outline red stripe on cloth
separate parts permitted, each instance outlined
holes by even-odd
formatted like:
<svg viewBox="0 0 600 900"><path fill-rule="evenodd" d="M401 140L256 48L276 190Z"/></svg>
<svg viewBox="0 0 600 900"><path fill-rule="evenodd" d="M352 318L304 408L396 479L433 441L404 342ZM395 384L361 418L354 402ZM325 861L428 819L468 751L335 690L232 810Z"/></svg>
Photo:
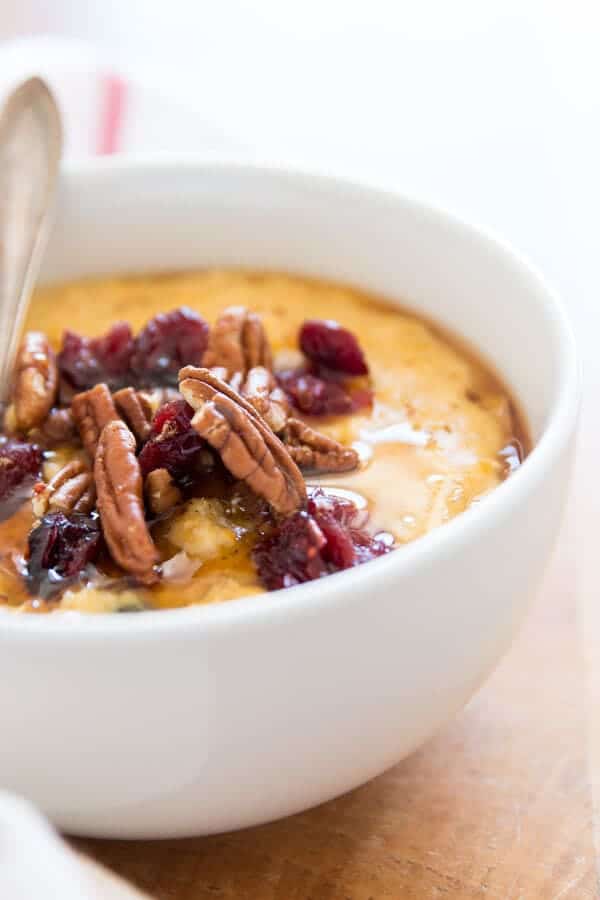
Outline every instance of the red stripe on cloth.
<svg viewBox="0 0 600 900"><path fill-rule="evenodd" d="M98 155L107 155L115 153L119 148L125 105L126 83L117 75L107 75L101 83L100 115L99 130L96 149Z"/></svg>

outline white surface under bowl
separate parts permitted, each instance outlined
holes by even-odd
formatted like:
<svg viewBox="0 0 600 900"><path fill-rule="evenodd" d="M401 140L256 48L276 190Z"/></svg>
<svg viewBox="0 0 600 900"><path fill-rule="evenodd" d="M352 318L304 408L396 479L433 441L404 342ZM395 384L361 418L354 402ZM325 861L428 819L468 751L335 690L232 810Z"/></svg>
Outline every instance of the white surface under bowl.
<svg viewBox="0 0 600 900"><path fill-rule="evenodd" d="M207 833L251 825L302 810L361 784L410 753L465 703L507 649L545 567L559 524L566 491L578 400L578 375L572 338L558 301L537 274L509 249L446 215L401 197L326 178L267 169L202 164L189 160L111 160L69 169L64 176L55 231L47 256L46 277L64 278L138 270L237 265L287 270L349 282L410 305L466 338L492 362L518 397L530 424L536 446L522 467L484 501L442 528L380 560L294 589L217 605L128 616L19 616L6 612L0 617L0 785L28 796L65 830L99 836L160 837Z"/></svg>

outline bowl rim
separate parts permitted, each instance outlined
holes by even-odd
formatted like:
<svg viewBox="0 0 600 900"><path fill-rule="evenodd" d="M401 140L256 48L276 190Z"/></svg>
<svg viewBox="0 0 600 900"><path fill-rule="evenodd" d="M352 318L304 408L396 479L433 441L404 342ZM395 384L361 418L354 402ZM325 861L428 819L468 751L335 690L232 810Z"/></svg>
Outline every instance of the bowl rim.
<svg viewBox="0 0 600 900"><path fill-rule="evenodd" d="M75 183L109 175L159 176L184 170L200 172L204 175L229 173L235 176L301 184L322 191L352 194L380 202L397 203L416 215L430 219L501 255L539 293L557 339L559 387L543 431L520 469L495 488L482 504L476 504L443 526L409 543L396 552L354 568L296 586L211 604L145 611L143 615L127 616L118 613L88 614L75 611L45 616L17 614L12 610L0 610L0 638L59 640L104 641L107 637L130 640L154 638L161 641L167 634L177 633L179 637L227 631L236 626L249 627L315 613L315 599L319 606L344 605L346 597L373 577L387 580L418 571L436 557L449 557L523 500L552 472L553 465L568 442L576 426L581 394L581 373L572 329L561 299L535 266L504 240L486 228L470 223L441 207L430 205L399 191L370 185L367 181L331 175L309 169L268 164L215 160L196 154L133 154L91 158L64 164L60 177Z"/></svg>

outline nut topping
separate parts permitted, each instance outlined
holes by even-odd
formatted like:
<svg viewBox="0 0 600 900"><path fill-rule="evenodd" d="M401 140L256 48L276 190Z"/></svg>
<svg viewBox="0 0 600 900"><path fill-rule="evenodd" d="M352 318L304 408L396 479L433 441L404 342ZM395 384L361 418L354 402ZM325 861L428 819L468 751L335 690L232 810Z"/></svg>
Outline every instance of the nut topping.
<svg viewBox="0 0 600 900"><path fill-rule="evenodd" d="M292 458L302 469L309 469L316 472L344 472L349 471L357 467L359 463L359 457L356 451L350 447L346 447L332 438L313 429L300 420L291 417L287 422L283 437L284 442Z"/></svg>
<svg viewBox="0 0 600 900"><path fill-rule="evenodd" d="M97 385L89 390L78 394L73 397L71 404L71 409L83 444L93 461L100 435L105 425L119 417L107 385L102 383Z"/></svg>
<svg viewBox="0 0 600 900"><path fill-rule="evenodd" d="M149 438L151 427L152 411L149 403L143 395L129 386L116 392L113 396L113 401L117 409L137 439L139 445Z"/></svg>
<svg viewBox="0 0 600 900"><path fill-rule="evenodd" d="M274 376L269 370L262 366L255 366L249 371L241 389L241 393L254 407L275 433L281 432L286 424L290 409L290 404L283 390L278 386Z"/></svg>
<svg viewBox="0 0 600 900"><path fill-rule="evenodd" d="M17 354L13 398L15 423L18 430L27 431L41 424L48 414L56 399L58 378L55 356L45 335L40 332L28 332Z"/></svg>
<svg viewBox="0 0 600 900"><path fill-rule="evenodd" d="M235 372L247 373L254 366L262 366L268 369L272 369L272 356L269 343L260 317L241 306L227 308L217 320L210 333L209 344L203 359L203 366L225 368L228 381Z"/></svg>
<svg viewBox="0 0 600 900"><path fill-rule="evenodd" d="M191 424L198 434L219 452L224 464L235 477L245 481L254 492L265 499L277 513L287 515L301 508L306 500L306 489L302 475L287 450L251 404L208 370L189 366L180 371L180 390L186 400L196 411Z"/></svg>
<svg viewBox="0 0 600 900"><path fill-rule="evenodd" d="M247 312L246 319L242 334L242 344L244 351L246 366L246 370L252 369L256 366L263 366L271 371L273 365L271 348L261 318L255 313Z"/></svg>
<svg viewBox="0 0 600 900"><path fill-rule="evenodd" d="M106 542L111 555L120 566L143 582L149 584L158 579L153 567L158 561L159 555L145 523L142 490L142 478L138 461L135 455L136 443L134 437L123 421L110 421L102 430L98 444L94 466L94 472L98 497L97 503Z"/></svg>
<svg viewBox="0 0 600 900"><path fill-rule="evenodd" d="M169 511L176 506L182 501L182 494L167 469L163 468L151 470L146 477L144 484L144 491L147 505L151 512L156 515L161 515Z"/></svg>
<svg viewBox="0 0 600 900"><path fill-rule="evenodd" d="M80 460L72 460L60 469L47 484L40 483L35 486L32 499L33 512L36 517L41 518L48 512L60 511L67 514L72 512L88 514L95 506L96 494L95 487L91 470Z"/></svg>
<svg viewBox="0 0 600 900"><path fill-rule="evenodd" d="M221 392L237 403L254 419L261 419L260 415L254 407L229 384L216 375L213 370L191 366L187 366L179 371L179 390L186 401L193 409L198 410L204 401L210 401L216 392Z"/></svg>
<svg viewBox="0 0 600 900"><path fill-rule="evenodd" d="M266 499L277 513L290 514L302 505L302 496L283 467L279 466L269 448L265 439L247 413L224 395L215 395L215 399L205 404L195 415L192 424L198 434L220 453L224 463L234 476L247 482L253 491Z"/></svg>

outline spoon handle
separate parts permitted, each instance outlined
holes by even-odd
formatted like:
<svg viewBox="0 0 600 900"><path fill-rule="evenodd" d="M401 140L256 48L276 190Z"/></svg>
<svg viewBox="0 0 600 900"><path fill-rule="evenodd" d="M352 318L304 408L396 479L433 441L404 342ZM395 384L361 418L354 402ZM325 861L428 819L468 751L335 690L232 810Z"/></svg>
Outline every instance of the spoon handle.
<svg viewBox="0 0 600 900"><path fill-rule="evenodd" d="M11 378L23 320L38 273L49 231L62 147L62 130L60 116L56 103L46 84L40 78L33 78L20 85L9 97L0 116L0 403L6 402L9 393Z"/></svg>

